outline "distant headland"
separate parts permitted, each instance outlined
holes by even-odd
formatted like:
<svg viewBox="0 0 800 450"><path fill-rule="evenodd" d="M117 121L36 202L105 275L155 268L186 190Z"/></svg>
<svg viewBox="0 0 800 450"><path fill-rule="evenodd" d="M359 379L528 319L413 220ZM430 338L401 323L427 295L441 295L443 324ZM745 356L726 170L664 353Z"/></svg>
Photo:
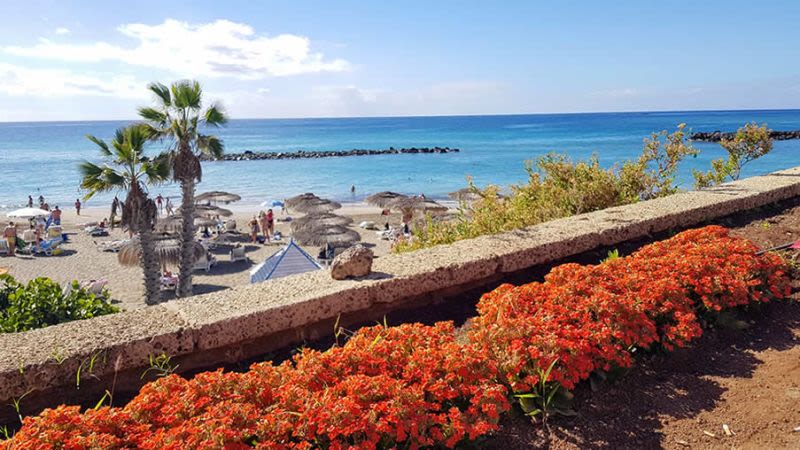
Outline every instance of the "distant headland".
<svg viewBox="0 0 800 450"><path fill-rule="evenodd" d="M461 149L446 147L424 147L398 148L391 147L387 149L358 149L335 151L307 151L301 150L289 152L261 152L245 151L241 153L226 153L218 160L225 161L269 160L337 157L360 156L395 154L438 154L457 153ZM208 161L213 159L203 155L202 160Z"/></svg>
<svg viewBox="0 0 800 450"><path fill-rule="evenodd" d="M718 130L711 132L695 132L690 135L690 139L695 141L714 142L718 142L724 139L731 139L735 137L735 132L722 132ZM775 130L770 130L769 135L774 140L787 140L800 139L800 130L779 131Z"/></svg>

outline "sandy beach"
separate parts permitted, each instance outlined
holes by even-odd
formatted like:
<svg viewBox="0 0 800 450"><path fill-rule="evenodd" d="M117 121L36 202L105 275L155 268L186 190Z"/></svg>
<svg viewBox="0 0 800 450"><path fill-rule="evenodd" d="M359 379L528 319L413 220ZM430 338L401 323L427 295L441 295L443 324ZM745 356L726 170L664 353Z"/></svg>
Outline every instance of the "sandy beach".
<svg viewBox="0 0 800 450"><path fill-rule="evenodd" d="M23 282L38 277L48 277L62 283L74 280L82 281L106 278L113 301L126 310L144 307L142 273L140 267L126 267L117 262L117 253L100 251L96 245L103 242L127 238L127 234L120 229L110 230L109 236L93 237L85 233L78 224L98 221L108 217L109 208L89 208L81 211L81 215L77 216L74 208L64 209L62 220L63 231L68 234L68 241L61 245L63 253L52 256L0 256L0 267L7 267L11 275ZM229 247L220 247L212 251L218 262L209 272L196 271L194 279L194 294L208 293L250 283L249 270L286 245L291 235L290 222L283 221L287 218L276 209L276 230L284 235L283 241L266 244L245 244L247 261L230 262ZM386 219L379 208L360 203L343 204L335 213L353 218L350 228L361 234L361 242L373 249L377 258L390 252L390 242L379 238L375 231L357 228L361 221L373 221L381 226ZM247 222L263 208L256 205L251 206L231 204L222 206L233 211L239 233L246 233ZM400 225L400 214L392 212L389 219L391 225L396 226ZM313 256L317 255L319 247L303 247ZM166 300L172 298L172 293L165 293ZM303 214L290 214L294 218L300 218Z"/></svg>

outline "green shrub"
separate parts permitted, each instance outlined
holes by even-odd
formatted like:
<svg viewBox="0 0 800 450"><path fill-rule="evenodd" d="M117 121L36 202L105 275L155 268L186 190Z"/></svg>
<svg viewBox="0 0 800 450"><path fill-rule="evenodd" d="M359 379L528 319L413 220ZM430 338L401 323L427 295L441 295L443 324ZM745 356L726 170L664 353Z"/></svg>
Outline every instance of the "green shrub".
<svg viewBox="0 0 800 450"><path fill-rule="evenodd" d="M695 187L700 188L715 186L730 180L738 180L744 165L767 154L772 150L773 142L766 124L759 126L753 122L739 128L732 139L723 138L719 143L728 153L727 159L717 159L712 161L712 168L709 172L693 171Z"/></svg>
<svg viewBox="0 0 800 450"><path fill-rule="evenodd" d="M678 165L686 156L696 156L697 152L686 139L683 123L672 134L664 130L645 139L643 151L637 159L603 169L595 155L588 160L574 162L565 155L552 153L526 164L528 179L527 184L511 186L511 196L501 196L499 186L490 186L482 190L469 183L470 188L479 198L471 204L462 204L458 219L448 222L435 222L429 219L425 225L416 228L411 241L401 241L394 246L394 251L408 251L528 226L554 219L664 196L676 193L675 176Z"/></svg>
<svg viewBox="0 0 800 450"><path fill-rule="evenodd" d="M106 296L97 296L80 287L77 282L73 281L71 291L65 294L59 284L48 278L39 278L29 281L27 285L20 283L9 275L0 275L0 332L14 332L25 331L65 322L93 317L118 312L118 308L110 304Z"/></svg>

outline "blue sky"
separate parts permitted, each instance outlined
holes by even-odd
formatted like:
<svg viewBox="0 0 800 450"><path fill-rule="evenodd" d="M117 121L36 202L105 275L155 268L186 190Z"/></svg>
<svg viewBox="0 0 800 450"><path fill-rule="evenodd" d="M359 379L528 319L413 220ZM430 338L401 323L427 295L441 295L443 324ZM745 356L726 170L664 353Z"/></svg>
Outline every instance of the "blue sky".
<svg viewBox="0 0 800 450"><path fill-rule="evenodd" d="M0 121L116 119L134 118L136 107L150 102L145 87L150 80L166 82L188 77L202 81L209 98L222 100L233 117L320 117L706 109L800 108L800 2L796 1L613 1L502 1L414 1L392 2L366 1L87 1L81 2L29 0L4 4L0 32Z"/></svg>

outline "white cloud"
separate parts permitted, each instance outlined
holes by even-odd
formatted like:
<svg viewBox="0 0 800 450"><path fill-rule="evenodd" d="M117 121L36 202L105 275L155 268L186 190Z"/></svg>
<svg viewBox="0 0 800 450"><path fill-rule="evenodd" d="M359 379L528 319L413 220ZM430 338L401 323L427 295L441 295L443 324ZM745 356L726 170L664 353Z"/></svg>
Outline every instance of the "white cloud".
<svg viewBox="0 0 800 450"><path fill-rule="evenodd" d="M265 94L269 94L271 91L271 89L267 88L258 88L256 92L263 95Z"/></svg>
<svg viewBox="0 0 800 450"><path fill-rule="evenodd" d="M131 76L109 76L77 74L68 70L58 69L35 69L3 63L0 63L0 93L12 96L57 97L88 96L99 96L138 99L146 99L145 90L146 83L140 82Z"/></svg>
<svg viewBox="0 0 800 450"><path fill-rule="evenodd" d="M67 28L63 27L60 27L56 29L55 32L57 35L65 35L70 34L71 31Z"/></svg>
<svg viewBox="0 0 800 450"><path fill-rule="evenodd" d="M249 25L223 20L202 24L192 24L171 19L157 25L128 24L118 27L118 31L137 42L134 46L127 47L101 42L85 44L59 43L46 39L40 39L39 43L30 47L12 46L2 47L3 51L13 55L64 61L96 63L106 61L118 61L126 64L163 69L189 77L207 76L212 77L233 77L241 79L259 79L269 76L286 76L310 73L345 71L351 65L344 59L326 59L321 53L312 51L310 41L307 37L291 34L283 34L272 37L257 34Z"/></svg>

